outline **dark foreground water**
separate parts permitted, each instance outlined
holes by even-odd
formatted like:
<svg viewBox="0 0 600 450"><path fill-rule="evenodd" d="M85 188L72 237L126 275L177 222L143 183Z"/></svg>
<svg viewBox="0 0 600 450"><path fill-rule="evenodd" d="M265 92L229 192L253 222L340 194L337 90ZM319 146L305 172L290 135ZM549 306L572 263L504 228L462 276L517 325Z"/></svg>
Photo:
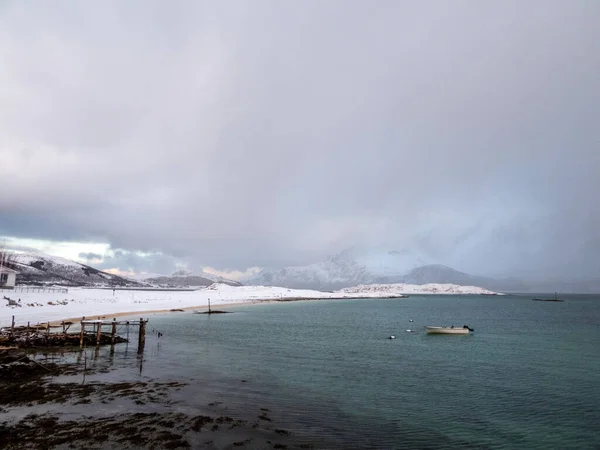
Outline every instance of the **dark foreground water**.
<svg viewBox="0 0 600 450"><path fill-rule="evenodd" d="M148 337L141 375L135 353L118 350L112 362L118 376L187 381L190 385L174 402L173 408L185 412L209 401L220 402L230 415L244 416L247 411L268 407L275 421L301 439L325 448L504 449L600 449L600 296L564 296L565 303L533 302L530 295L498 297L472 296L415 296L405 299L293 302L226 308L236 313L209 316L186 313L171 313L150 318L149 331L158 330L164 334L159 340L154 333ZM426 336L423 325L470 325L476 332L466 336Z"/></svg>

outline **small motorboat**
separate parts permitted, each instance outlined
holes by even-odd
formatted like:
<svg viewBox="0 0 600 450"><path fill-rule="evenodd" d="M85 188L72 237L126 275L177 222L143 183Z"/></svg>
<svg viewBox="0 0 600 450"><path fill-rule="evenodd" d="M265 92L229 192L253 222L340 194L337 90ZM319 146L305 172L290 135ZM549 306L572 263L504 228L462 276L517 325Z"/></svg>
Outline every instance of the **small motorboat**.
<svg viewBox="0 0 600 450"><path fill-rule="evenodd" d="M426 332L429 334L468 334L475 330L465 325L462 327L456 327L452 326L448 327L430 326L425 326Z"/></svg>

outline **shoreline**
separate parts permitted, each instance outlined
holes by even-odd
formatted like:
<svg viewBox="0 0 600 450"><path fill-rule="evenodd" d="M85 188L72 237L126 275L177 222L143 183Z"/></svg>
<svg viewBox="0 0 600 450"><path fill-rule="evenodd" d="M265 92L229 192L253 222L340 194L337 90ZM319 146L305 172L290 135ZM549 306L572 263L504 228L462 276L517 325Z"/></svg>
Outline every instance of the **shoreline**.
<svg viewBox="0 0 600 450"><path fill-rule="evenodd" d="M60 325L64 322L72 322L75 324L79 323L83 317L87 320L105 319L109 320L113 318L126 317L130 316L132 317L147 314L154 315L163 313L178 312L184 312L192 310L208 310L208 305L201 305L197 306L190 306L168 309L142 310L122 312L102 314L99 314L88 316L71 317L59 320L50 321L49 323L53 326ZM263 301L244 302L222 303L216 304L215 306L223 307L228 306L232 306L255 305L261 303L271 303L277 300L265 300Z"/></svg>
<svg viewBox="0 0 600 450"><path fill-rule="evenodd" d="M165 313L177 310L206 310L211 299L213 308L275 302L342 300L362 300L405 299L409 297L442 296L495 296L501 294L432 292L405 293L395 292L360 292L354 293L303 291L280 288L270 288L247 290L240 288L228 288L188 292L182 291L171 292L165 291L152 293L148 291L122 291L107 296L108 289L82 289L71 290L67 296L44 293L29 293L18 297L16 306L0 304L0 310L4 309L5 313L0 316L0 327L5 329L11 326L11 314L15 319L15 326L22 326L28 324L44 324L59 325L63 322L79 322L84 316L88 319L99 318L135 317Z"/></svg>
<svg viewBox="0 0 600 450"><path fill-rule="evenodd" d="M204 308L210 303L216 308L231 305L261 303L273 301L287 302L296 301L338 300L396 299L414 296L436 295L486 295L495 293L478 287L447 284L435 284L413 285L405 284L363 285L336 291L319 291L308 289L292 289L274 286L232 286L216 283L203 289L191 290L143 290L131 289L123 290L88 287L79 287L70 289L66 292L41 292L17 291L4 295L5 303L0 300L0 327L5 329L11 327L13 315L15 325L22 326L26 324L57 324L66 321L76 322L82 318L109 317L124 317L168 312L177 309L187 310Z"/></svg>
<svg viewBox="0 0 600 450"><path fill-rule="evenodd" d="M391 299L405 299L410 297L404 294L403 296L394 295L390 296L366 297L327 297L323 298L301 297L292 297L275 299L271 298L261 299L253 299L249 301L236 301L229 303L216 303L213 307L246 306L252 306L260 304L281 303L291 302L312 301L345 300L368 300ZM87 316L72 317L48 322L53 326L60 325L64 322L72 322L75 324L81 321L83 317L87 320L103 319L107 319L131 316L132 317L145 314L149 314L153 315L157 314L175 312L185 312L191 310L207 310L209 305L200 305L196 306L189 306L166 309L144 310L140 310L114 313L98 314Z"/></svg>
<svg viewBox="0 0 600 450"><path fill-rule="evenodd" d="M40 352L27 348L13 348L0 350L0 374L4 381L0 387L0 439L8 448L18 449L26 441L32 448L61 447L65 442L80 448L146 448L152 446L163 448L277 448L282 449L333 448L329 446L323 447L304 431L287 428L291 425L282 420L276 404L258 403L249 408L240 409L221 401L221 393L203 389L201 380L174 375L141 377L144 358L131 351L129 358L136 364L134 377L113 376L132 367L112 367L114 350L98 346L89 356L85 349L61 347L44 349ZM178 312L207 311L207 304L180 307L175 303L172 308L159 308L86 316L86 319L127 317L136 318ZM278 303L281 299L251 299L253 300L211 303L211 309ZM103 406L97 411L86 409L88 404L128 405L117 413L107 415ZM173 410L172 405L186 396L178 391L186 392L196 399L193 404L181 410ZM49 321L51 325L71 320L76 327L83 317L72 317L68 319ZM38 359L39 355L55 354L60 357L52 356L50 360ZM86 410L86 414L76 418L73 412ZM119 347L118 353L127 355L126 347ZM307 301L320 300L315 298L301 298Z"/></svg>

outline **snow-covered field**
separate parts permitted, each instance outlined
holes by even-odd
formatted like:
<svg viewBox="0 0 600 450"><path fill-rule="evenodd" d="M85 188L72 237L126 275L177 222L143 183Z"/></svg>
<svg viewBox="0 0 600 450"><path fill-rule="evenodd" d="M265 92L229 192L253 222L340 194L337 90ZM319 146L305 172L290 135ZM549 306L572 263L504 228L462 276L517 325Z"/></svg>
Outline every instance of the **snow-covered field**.
<svg viewBox="0 0 600 450"><path fill-rule="evenodd" d="M108 289L69 288L68 293L30 293L14 291L2 291L2 296L7 296L14 300L20 299L20 306L8 306L8 302L0 298L0 326L10 326L13 314L17 325L51 321L57 321L69 318L105 316L109 317L114 314L133 313L144 313L163 310L207 307L209 298L212 306L236 303L253 303L263 301L287 299L367 298L378 298L396 295L424 293L431 294L495 294L482 288L451 285L365 285L334 292L323 292L311 290L296 290L278 287L252 286L244 286L238 287L221 284L215 284L206 288L194 291L170 291L118 290L114 291Z"/></svg>

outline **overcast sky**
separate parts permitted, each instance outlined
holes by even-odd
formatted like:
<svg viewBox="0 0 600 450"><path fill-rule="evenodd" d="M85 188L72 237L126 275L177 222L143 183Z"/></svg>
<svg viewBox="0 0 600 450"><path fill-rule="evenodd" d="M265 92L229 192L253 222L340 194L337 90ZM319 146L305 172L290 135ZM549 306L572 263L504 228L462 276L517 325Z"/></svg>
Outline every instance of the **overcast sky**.
<svg viewBox="0 0 600 450"><path fill-rule="evenodd" d="M47 249L68 245L75 254L86 253L102 267L169 272L178 262L227 270L307 264L353 246L413 251L456 268L482 274L557 273L597 276L600 266L600 1L585 1L332 1L134 1L71 2L49 1L2 1L0 5L0 231L15 246Z"/></svg>

